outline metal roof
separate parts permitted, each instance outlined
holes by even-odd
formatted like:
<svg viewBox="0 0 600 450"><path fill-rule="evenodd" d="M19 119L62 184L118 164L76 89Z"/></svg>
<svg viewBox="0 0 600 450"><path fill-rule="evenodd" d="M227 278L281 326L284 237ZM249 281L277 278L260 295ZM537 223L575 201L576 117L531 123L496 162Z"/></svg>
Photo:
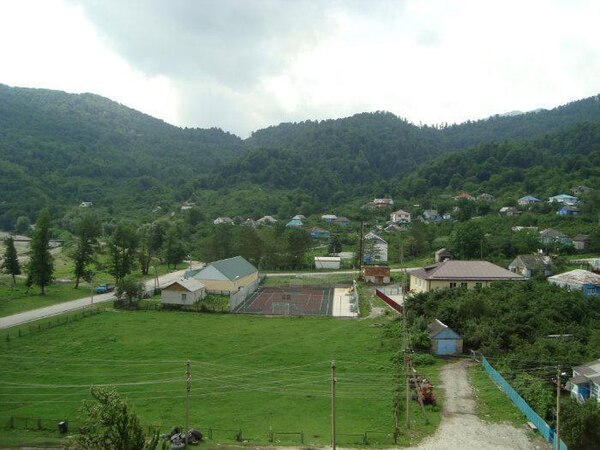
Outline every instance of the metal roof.
<svg viewBox="0 0 600 450"><path fill-rule="evenodd" d="M548 278L549 283L550 282L558 283L575 284L579 285L588 284L596 285L600 286L600 275L586 270L580 269L576 269L571 271L555 275Z"/></svg>
<svg viewBox="0 0 600 450"><path fill-rule="evenodd" d="M428 280L462 280L485 281L518 280L525 280L526 278L487 261L469 261L447 260L446 261L409 272L416 277Z"/></svg>
<svg viewBox="0 0 600 450"><path fill-rule="evenodd" d="M191 292L195 292L204 289L205 285L199 281L195 279L181 279L175 281L171 283L167 286L163 288L163 290L167 289L173 285L178 284L186 289Z"/></svg>
<svg viewBox="0 0 600 450"><path fill-rule="evenodd" d="M241 256L236 256L234 257L217 261L210 264L206 267L212 266L231 281L234 281L235 279L244 277L258 271L250 262Z"/></svg>

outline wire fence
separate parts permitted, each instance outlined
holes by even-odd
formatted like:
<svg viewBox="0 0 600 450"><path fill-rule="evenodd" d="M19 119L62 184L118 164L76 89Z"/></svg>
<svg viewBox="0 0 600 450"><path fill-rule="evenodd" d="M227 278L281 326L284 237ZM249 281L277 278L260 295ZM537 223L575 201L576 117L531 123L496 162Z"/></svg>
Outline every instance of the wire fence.
<svg viewBox="0 0 600 450"><path fill-rule="evenodd" d="M320 436L307 434L304 430L282 430L270 428L262 433L245 433L242 428L205 426L196 428L203 433L204 439L217 443L240 442L248 442L295 445L303 445L309 436L320 439ZM70 434L77 433L85 426L84 422L78 420L38 418L17 416L0 416L0 428L14 430L54 431L61 434ZM336 443L343 445L356 445L361 446L397 444L397 437L391 429L390 431L367 431L351 433L340 432L336 433ZM153 425L142 425L143 429L150 435L170 430L174 427L164 427L155 424Z"/></svg>
<svg viewBox="0 0 600 450"><path fill-rule="evenodd" d="M7 329L2 332L5 341L8 342L13 339L32 335L38 333L63 325L75 322L88 317L94 316L106 310L106 305L95 305L93 306L85 306L78 310L44 319L34 322L14 327Z"/></svg>

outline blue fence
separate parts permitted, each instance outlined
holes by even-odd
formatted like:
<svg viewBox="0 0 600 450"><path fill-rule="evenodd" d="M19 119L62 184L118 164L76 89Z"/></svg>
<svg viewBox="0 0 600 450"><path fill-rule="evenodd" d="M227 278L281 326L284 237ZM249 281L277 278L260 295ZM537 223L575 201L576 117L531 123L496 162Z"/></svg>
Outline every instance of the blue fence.
<svg viewBox="0 0 600 450"><path fill-rule="evenodd" d="M527 418L531 422L536 426L539 432L548 442L553 444L553 448L557 448L554 443L555 437L555 430L552 428L538 415L512 387L489 363L484 356L482 359L482 364L490 377L503 391L512 401L515 405ZM561 439L560 444L560 450L568 450L567 446Z"/></svg>

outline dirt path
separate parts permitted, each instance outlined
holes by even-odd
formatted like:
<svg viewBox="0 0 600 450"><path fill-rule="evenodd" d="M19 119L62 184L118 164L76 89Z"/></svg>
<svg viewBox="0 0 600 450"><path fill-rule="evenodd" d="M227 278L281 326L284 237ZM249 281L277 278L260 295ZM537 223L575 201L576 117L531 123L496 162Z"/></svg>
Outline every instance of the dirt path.
<svg viewBox="0 0 600 450"><path fill-rule="evenodd" d="M468 380L466 368L471 361L465 360L445 365L441 371L442 387L444 391L443 417L440 426L434 435L417 447L410 447L415 450L448 450L452 449L469 450L503 450L528 450L549 448L542 443L529 441L524 428L519 429L507 424L492 424L481 421L475 414L475 401Z"/></svg>

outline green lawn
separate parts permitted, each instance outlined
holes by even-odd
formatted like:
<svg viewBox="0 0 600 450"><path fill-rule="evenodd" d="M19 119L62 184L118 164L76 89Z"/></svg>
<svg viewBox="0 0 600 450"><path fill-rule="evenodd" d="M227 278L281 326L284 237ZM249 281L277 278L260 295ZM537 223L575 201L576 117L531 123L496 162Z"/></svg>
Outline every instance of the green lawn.
<svg viewBox="0 0 600 450"><path fill-rule="evenodd" d="M473 389L477 402L477 415L483 420L490 422L507 422L519 427L527 421L525 417L514 405L505 393L498 388L496 384L492 381L483 367L479 364L469 368L469 380Z"/></svg>
<svg viewBox="0 0 600 450"><path fill-rule="evenodd" d="M351 446L360 444L363 432L367 432L370 447L392 445L392 392L395 376L390 360L392 350L383 337L383 323L387 320L338 320L330 318L278 318L157 311L130 312L109 310L104 313L10 340L2 339L0 345L3 357L0 361L1 424L6 424L9 416L49 419L68 419L75 428L81 400L89 398L89 385L110 385L116 388L136 411L144 425L159 425L164 431L174 425L184 425L185 361L190 359L192 370L192 389L190 423L206 432L210 427L214 429L213 442L232 442L234 430L241 430L250 443L266 444L269 427L275 432L303 432L305 445L326 445L330 440L330 399L331 359L337 362L337 420L340 445ZM427 425L416 413L412 430L401 434L399 444L413 442L434 431L439 419L439 412L429 411ZM15 443L15 432L0 429L0 443ZM279 435L280 444L298 444L299 437ZM438 365L425 368L432 380L436 380ZM35 439L52 438L56 433L39 434Z"/></svg>

